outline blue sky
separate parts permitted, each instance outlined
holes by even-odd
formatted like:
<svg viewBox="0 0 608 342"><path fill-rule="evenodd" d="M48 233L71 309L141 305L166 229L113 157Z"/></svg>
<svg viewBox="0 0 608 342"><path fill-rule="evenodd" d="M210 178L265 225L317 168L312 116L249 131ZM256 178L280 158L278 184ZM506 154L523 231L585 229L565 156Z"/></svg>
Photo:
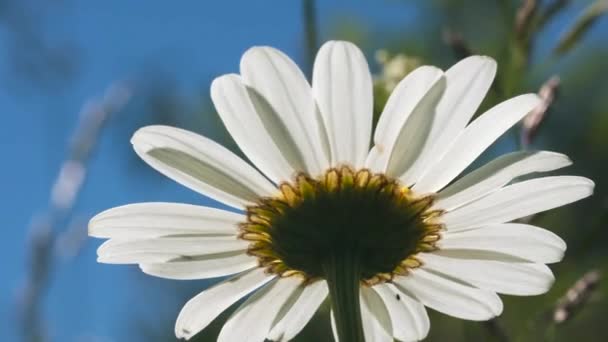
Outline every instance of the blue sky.
<svg viewBox="0 0 608 342"><path fill-rule="evenodd" d="M6 27L0 27L0 49L6 51L0 57L0 77L5 86L0 88L0 108L3 120L0 126L0 151L4 157L1 170L3 195L0 200L2 207L1 223L4 230L0 248L3 258L0 294L0 340L16 340L16 298L25 276L25 250L28 245L28 226L34 213L44 209L48 203L49 189L65 156L70 134L76 125L80 108L89 98L100 96L113 81L138 79L150 70L161 70L172 77L183 98L196 102L212 77L229 72L236 72L241 54L251 45L272 45L297 58L302 55L302 27L300 2L282 1L265 2L243 1L182 1L178 2L154 1L131 2L115 1L66 1L39 9L42 14L36 24L50 46L60 46L66 42L77 47L78 68L74 78L67 82L42 86L20 78L12 69L11 55L7 51L15 46ZM162 298L156 299L148 288L154 281L138 275L133 267L102 265L95 263L95 249L101 242L89 239L78 258L66 260L58 258L45 303L45 316L49 335L56 341L78 341L95 336L101 341L123 341L129 336L129 323L140 312L153 312L163 305ZM104 133L99 148L90 165L89 176L77 207L77 213L84 221L99 211L116 205L140 201L182 201L205 204L210 202L171 182L166 182L148 170L134 170L128 139L118 128L121 120L131 120L128 105ZM386 29L406 26L417 13L399 2L387 2L380 7L372 0L353 5L345 0L318 6L322 39L327 39L328 21L333 18L359 17ZM24 9L35 9L36 1L24 2ZM140 173L145 173L144 181L140 180Z"/></svg>

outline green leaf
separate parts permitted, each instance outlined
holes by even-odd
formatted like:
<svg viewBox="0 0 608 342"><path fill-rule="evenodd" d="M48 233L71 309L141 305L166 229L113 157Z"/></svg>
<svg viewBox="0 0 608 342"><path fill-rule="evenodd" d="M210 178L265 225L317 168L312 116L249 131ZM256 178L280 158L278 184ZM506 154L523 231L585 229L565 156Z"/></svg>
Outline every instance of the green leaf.
<svg viewBox="0 0 608 342"><path fill-rule="evenodd" d="M562 54L567 52L573 48L582 38L599 18L602 15L608 12L608 0L598 0L586 8L584 12L580 16L572 27L561 37L555 50L556 54Z"/></svg>

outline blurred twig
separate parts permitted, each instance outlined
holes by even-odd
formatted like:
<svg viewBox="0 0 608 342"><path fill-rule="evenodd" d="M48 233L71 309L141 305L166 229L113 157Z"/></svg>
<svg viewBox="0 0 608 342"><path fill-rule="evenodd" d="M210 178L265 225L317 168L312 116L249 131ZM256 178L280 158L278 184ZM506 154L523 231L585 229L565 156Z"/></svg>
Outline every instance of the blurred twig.
<svg viewBox="0 0 608 342"><path fill-rule="evenodd" d="M546 118L548 111L554 102L560 85L560 79L558 76L554 75L542 85L538 93L538 94L541 99L541 103L528 114L523 120L520 138L520 143L522 148L525 149L529 146L539 129L541 125Z"/></svg>
<svg viewBox="0 0 608 342"><path fill-rule="evenodd" d="M541 12L537 18L538 19L534 25L534 30L537 31L543 28L546 23L550 21L553 17L568 5L571 0L553 0L542 9Z"/></svg>
<svg viewBox="0 0 608 342"><path fill-rule="evenodd" d="M44 86L55 86L58 81L69 81L75 76L79 66L79 48L71 41L58 41L50 39L47 31L44 26L45 19L53 13L53 11L63 6L60 1L41 2L14 0L0 0L0 28L7 33L3 38L3 43L7 44L3 47L2 52L7 54L11 66L9 72L19 74L19 78Z"/></svg>
<svg viewBox="0 0 608 342"><path fill-rule="evenodd" d="M522 37L526 35L531 22L537 10L538 4L536 0L524 0L519 8L516 13L515 24L515 32L518 37Z"/></svg>
<svg viewBox="0 0 608 342"><path fill-rule="evenodd" d="M565 34L561 36L555 50L556 53L561 54L567 52L575 46L589 30L592 26L600 17L608 12L608 0L596 0L595 2L588 6L585 10L579 17L569 30L566 31Z"/></svg>
<svg viewBox="0 0 608 342"><path fill-rule="evenodd" d="M599 284L600 278L600 272L596 270L592 270L583 275L558 301L553 311L552 320L555 324L561 324L572 319L573 316L583 308Z"/></svg>
<svg viewBox="0 0 608 342"><path fill-rule="evenodd" d="M81 111L80 122L74 133L73 139L70 144L67 158L62 165L52 188L48 208L45 213L36 216L29 229L31 234L28 261L28 274L22 290L19 306L22 322L22 330L24 341L47 341L45 334L41 314L41 301L50 278L53 263L54 249L61 234L70 221L73 209L85 179L87 171L87 164L95 149L102 131L111 115L122 108L130 96L130 90L125 85L118 83L108 88L103 98L97 101L91 101L85 105Z"/></svg>
<svg viewBox="0 0 608 342"><path fill-rule="evenodd" d="M442 34L444 43L451 48L453 52L455 57L459 60L465 58L474 54L472 50L467 43L463 37L461 33L454 31L450 29L444 29Z"/></svg>
<svg viewBox="0 0 608 342"><path fill-rule="evenodd" d="M303 18L305 41L306 61L305 65L307 66L307 74L311 76L312 68L314 63L314 59L317 51L318 41L317 21L315 0L302 0L303 10Z"/></svg>

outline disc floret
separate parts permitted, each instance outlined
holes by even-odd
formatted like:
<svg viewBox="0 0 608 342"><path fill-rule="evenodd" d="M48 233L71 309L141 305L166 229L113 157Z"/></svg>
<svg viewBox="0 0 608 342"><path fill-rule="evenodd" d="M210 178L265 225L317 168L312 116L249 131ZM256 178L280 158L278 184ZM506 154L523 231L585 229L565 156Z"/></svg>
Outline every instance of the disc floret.
<svg viewBox="0 0 608 342"><path fill-rule="evenodd" d="M433 195L416 197L409 188L400 185L398 181L365 169L355 171L345 166L330 169L321 177L314 179L303 173L296 176L294 183L284 183L279 186L280 194L273 198L263 198L255 205L247 208L247 221L241 224L241 238L251 242L248 253L257 257L267 271L284 277L298 275L309 281L327 277L327 264L336 258L346 256L358 264L359 279L363 284L370 285L391 280L396 275L406 275L408 271L421 265L416 254L435 250L442 226L437 219L441 212L432 209Z"/></svg>

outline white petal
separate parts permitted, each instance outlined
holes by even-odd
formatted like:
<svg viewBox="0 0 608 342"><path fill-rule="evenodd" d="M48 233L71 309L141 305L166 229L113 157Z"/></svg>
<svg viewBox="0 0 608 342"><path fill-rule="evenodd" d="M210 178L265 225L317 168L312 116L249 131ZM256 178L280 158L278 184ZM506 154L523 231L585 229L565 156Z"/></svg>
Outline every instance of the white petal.
<svg viewBox="0 0 608 342"><path fill-rule="evenodd" d="M140 129L134 134L131 141L135 150L141 158L158 171L193 190L234 207L241 208L252 203L261 196L271 196L276 194L276 187L252 167L244 161L225 148L211 140L188 131L166 126L149 126Z"/></svg>
<svg viewBox="0 0 608 342"><path fill-rule="evenodd" d="M378 294L370 288L361 286L360 293L361 315L366 342L382 342L386 341L391 342L393 341L392 332L392 322L388 311L384 303Z"/></svg>
<svg viewBox="0 0 608 342"><path fill-rule="evenodd" d="M499 315L502 311L503 307L502 301L494 292L473 287L438 273L432 273L423 269L419 268L412 271L408 276L395 278L394 282L397 287L406 292L410 293L417 299L427 306L445 314L459 318L470 320L486 320Z"/></svg>
<svg viewBox="0 0 608 342"><path fill-rule="evenodd" d="M449 183L477 158L489 146L504 133L538 105L540 98L534 94L527 94L510 99L499 104L489 110L474 121L451 143L442 157L436 155L437 161L427 170L413 188L420 193L436 192Z"/></svg>
<svg viewBox="0 0 608 342"><path fill-rule="evenodd" d="M326 298L328 294L328 289L326 281L317 281L309 285L306 285L303 290L298 296L294 296L293 302L285 305L277 317L277 321L266 338L277 342L290 341L303 329L313 316Z"/></svg>
<svg viewBox="0 0 608 342"><path fill-rule="evenodd" d="M231 342L235 341L252 342L263 342L270 330L274 321L282 307L291 295L296 291L301 291L302 280L293 277L279 278L274 281L255 293L241 305L227 321L223 327L218 337L218 342Z"/></svg>
<svg viewBox="0 0 608 342"><path fill-rule="evenodd" d="M444 73L439 69L431 66L423 66L408 74L397 86L390 96L380 117L374 135L374 145L366 162L367 166L376 172L385 172L390 158L396 148L400 147L402 158L409 160L416 157L420 150L415 150L410 146L406 148L405 142L401 141L402 146L395 146L397 139L401 135L402 139L411 138L411 132L401 134L402 130L417 131L415 125L429 128L433 121L433 114L426 111L428 106L418 106L424 98L426 103L432 103L438 99L432 99L433 93L429 94L432 88L441 86L438 82ZM420 136L418 143L422 144L427 136ZM397 175L402 175L402 171L396 171ZM440 91L436 88L435 92Z"/></svg>
<svg viewBox="0 0 608 342"><path fill-rule="evenodd" d="M567 156L557 153L544 151L536 152L520 151L507 154L497 158L463 177L440 192L435 202L435 208L448 211L471 202L501 188L516 178L528 174L536 172L546 172L554 170L570 165L571 161Z"/></svg>
<svg viewBox="0 0 608 342"><path fill-rule="evenodd" d="M422 304L408 294L396 288L394 285L386 283L377 285L372 287L382 299L389 313L393 329L393 336L400 341L418 341L424 339L428 334L430 327L430 322L426 310Z"/></svg>
<svg viewBox="0 0 608 342"><path fill-rule="evenodd" d="M173 237L150 238L138 240L132 240L112 239L105 242L98 248L97 252L100 262L104 262L104 260L114 260L115 264L119 259L125 263L136 263L145 262L146 260L139 260L136 255L151 255L155 253L163 255L174 255L178 258L196 257L197 256L229 252L240 251L245 251L250 244L246 241L242 240L235 236L179 236Z"/></svg>
<svg viewBox="0 0 608 342"><path fill-rule="evenodd" d="M331 41L324 44L319 51L315 60L313 75L313 92L326 127L331 153L332 165L346 164L358 168L363 165L368 152L372 128L373 100L372 80L368 65L362 52L352 43L340 41Z"/></svg>
<svg viewBox="0 0 608 342"><path fill-rule="evenodd" d="M184 338L188 339L198 333L203 329L220 314L234 303L256 289L274 278L274 276L266 274L264 269L258 268L251 271L245 272L224 281L202 292L187 302L180 312L176 322L175 333L178 338Z"/></svg>
<svg viewBox="0 0 608 342"><path fill-rule="evenodd" d="M471 56L457 63L445 72L446 82L446 88L436 108L436 115L425 148L409 170L406 180L410 184L416 184L427 168L445 153L473 116L482 101L492 82L496 71L496 64L494 60L485 56Z"/></svg>
<svg viewBox="0 0 608 342"><path fill-rule="evenodd" d="M211 86L211 97L218 112L228 131L239 147L252 163L277 184L283 181L290 180L297 171L305 170L303 161L289 133L281 123L277 113L268 105L264 106L264 101L260 101L260 96L253 89L245 87L239 75L229 74L215 79Z"/></svg>
<svg viewBox="0 0 608 342"><path fill-rule="evenodd" d="M545 264L525 263L518 263L484 260L472 260L452 258L430 253L422 253L418 255L423 264L423 268L434 271L439 272L471 284L477 287L505 294L524 296L542 294L548 291L554 281L554 277L550 269Z"/></svg>
<svg viewBox="0 0 608 342"><path fill-rule="evenodd" d="M428 142L429 133L433 124L435 117L435 108L445 88L445 78L441 75L417 104L400 130L392 150L384 152L378 146L374 146L370 152L369 158L373 159L375 153L389 153L386 165L386 174L395 177L399 177L406 184L410 184L408 181L412 164L416 161L422 151Z"/></svg>
<svg viewBox="0 0 608 342"><path fill-rule="evenodd" d="M145 273L162 278L182 280L203 279L225 276L230 275L248 270L258 266L258 262L257 258L247 255L244 251L238 252L231 252L199 256L189 259L177 259L180 261L175 261L160 263L146 263L140 264L141 270Z"/></svg>
<svg viewBox="0 0 608 342"><path fill-rule="evenodd" d="M111 264L125 264L148 263L161 263L166 262L180 258L181 255L177 253L171 253L160 251L133 251L128 253L112 255L113 254L104 254L98 255L97 262ZM111 245L117 242L113 239L103 243L99 248L103 248L107 245Z"/></svg>
<svg viewBox="0 0 608 342"><path fill-rule="evenodd" d="M568 204L589 196L593 193L594 183L590 180L583 177L569 176L553 176L533 179L509 185L474 202L442 215L442 219L449 231L454 231L491 224L506 222Z"/></svg>
<svg viewBox="0 0 608 342"><path fill-rule="evenodd" d="M565 242L557 235L547 230L526 224L514 223L506 223L504 224L496 224L468 230L452 233L448 231L436 245L441 249L448 249L479 251L488 251L511 255L516 257L534 262L543 263L551 263L560 261L563 257L566 247Z"/></svg>
<svg viewBox="0 0 608 342"><path fill-rule="evenodd" d="M113 208L96 215L89 223L89 236L101 238L114 238L125 239L158 237L170 235L203 235L207 234L218 235L236 235L238 224L246 219L244 215L214 208L178 203L138 203Z"/></svg>
<svg viewBox="0 0 608 342"><path fill-rule="evenodd" d="M242 57L240 66L242 78L245 84L253 88L267 103L274 111L289 134L305 163L306 171L313 176L317 176L327 169L329 162L323 145L317 116L315 104L311 88L301 71L290 58L281 52L271 47L255 47L248 50Z"/></svg>

